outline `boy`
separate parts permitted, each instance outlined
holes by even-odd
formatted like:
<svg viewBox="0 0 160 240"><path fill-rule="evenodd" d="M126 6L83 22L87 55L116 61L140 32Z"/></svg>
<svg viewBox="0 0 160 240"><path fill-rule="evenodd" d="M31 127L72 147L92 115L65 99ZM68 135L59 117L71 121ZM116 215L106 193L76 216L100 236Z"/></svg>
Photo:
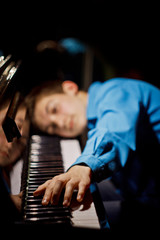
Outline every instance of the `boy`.
<svg viewBox="0 0 160 240"><path fill-rule="evenodd" d="M84 150L81 155L66 173L57 176L41 185L34 193L35 196L44 194L42 202L43 205L52 204L57 204L63 188L65 188L63 205L69 207L74 189L78 190L77 197L77 201L82 202L86 191L90 185L91 181L99 181L111 177L119 189L120 193L127 199L136 199L136 201L160 208L159 190L159 176L158 171L160 132L160 90L150 84L140 81L131 79L115 78L102 83L98 82L93 83L89 89L88 93L78 90L78 86L73 82L69 81L60 82L57 88L44 82L43 89L41 85L29 96L30 106L30 113L33 114L33 122L42 130L50 134L58 134L65 137L74 137L82 132L87 125L89 129L87 142ZM55 81L53 84L58 85Z"/></svg>

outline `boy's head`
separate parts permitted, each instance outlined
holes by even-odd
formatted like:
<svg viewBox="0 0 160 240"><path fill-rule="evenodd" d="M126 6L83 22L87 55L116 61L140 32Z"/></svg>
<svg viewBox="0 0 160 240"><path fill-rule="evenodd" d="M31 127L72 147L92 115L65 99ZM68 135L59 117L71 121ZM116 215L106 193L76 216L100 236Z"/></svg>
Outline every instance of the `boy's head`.
<svg viewBox="0 0 160 240"><path fill-rule="evenodd" d="M77 84L71 81L64 81L64 82L57 80L52 81L48 81L43 83L34 89L32 91L29 95L27 99L27 104L29 108L29 113L33 123L35 125L41 130L50 134L56 134L65 137L73 137L77 136L82 133L87 124L86 115L87 93L79 91Z"/></svg>

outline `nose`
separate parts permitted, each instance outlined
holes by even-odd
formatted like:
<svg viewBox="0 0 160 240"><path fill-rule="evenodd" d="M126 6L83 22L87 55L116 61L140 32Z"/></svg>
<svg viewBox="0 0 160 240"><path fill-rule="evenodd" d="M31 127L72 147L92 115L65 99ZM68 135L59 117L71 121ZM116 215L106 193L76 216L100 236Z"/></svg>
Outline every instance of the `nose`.
<svg viewBox="0 0 160 240"><path fill-rule="evenodd" d="M56 116L52 115L51 118L52 123L57 127L60 128L64 128L65 126L65 116L61 114L57 114Z"/></svg>

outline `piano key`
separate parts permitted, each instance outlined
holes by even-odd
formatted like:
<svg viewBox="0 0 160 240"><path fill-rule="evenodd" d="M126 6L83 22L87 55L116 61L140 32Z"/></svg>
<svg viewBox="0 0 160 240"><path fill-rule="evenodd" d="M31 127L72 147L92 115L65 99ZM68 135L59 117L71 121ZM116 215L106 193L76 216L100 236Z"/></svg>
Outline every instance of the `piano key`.
<svg viewBox="0 0 160 240"><path fill-rule="evenodd" d="M79 140L74 139L70 139L68 140L60 140L61 152L62 152L63 160L64 171L68 171L67 170L75 161L80 155L81 153L80 145L78 141Z"/></svg>
<svg viewBox="0 0 160 240"><path fill-rule="evenodd" d="M54 160L54 158L59 158L57 157L61 158L62 156L61 157L59 150L58 152L52 151L47 153L47 156L44 149L44 152L41 151L41 152L38 150L30 152L30 154L33 158L35 156L36 157L40 157L38 158L44 157L44 160L46 156L48 160L50 158Z"/></svg>
<svg viewBox="0 0 160 240"><path fill-rule="evenodd" d="M61 172L61 169L56 170L58 171L53 171L53 169L50 173L49 171L45 172L47 171L43 172L45 171L39 172L34 173L36 172L32 172L29 174L29 178L33 180L34 179L39 179L40 177L40 179L44 177L50 178L54 177L52 176L58 173L56 172Z"/></svg>
<svg viewBox="0 0 160 240"><path fill-rule="evenodd" d="M31 161L34 162L43 162L46 161L44 162L48 161L47 162L51 161L55 162L53 161L62 161L62 156L58 155L56 156L52 154L48 156L48 155L39 156L35 155L31 155Z"/></svg>
<svg viewBox="0 0 160 240"><path fill-rule="evenodd" d="M32 212L34 213L27 213L25 216L26 219L34 219L35 217L42 221L43 218L44 220L44 217L49 220L60 221L58 220L64 221L69 220L70 222L70 216L68 216L68 212L65 216L64 212L59 212L57 213L56 211L55 215L52 211L46 211L46 213L44 212L40 213L34 212L36 213Z"/></svg>
<svg viewBox="0 0 160 240"><path fill-rule="evenodd" d="M48 161L50 162L38 162L40 163L36 162L32 162L31 160L30 167L34 167L35 165L36 168L43 167L49 167L47 168L54 166L63 166L58 162L54 162Z"/></svg>
<svg viewBox="0 0 160 240"><path fill-rule="evenodd" d="M45 213L45 211L48 212L53 213L57 213L55 212L63 214L64 212L64 215L70 215L70 210L68 208L60 206L56 206L50 205L48 207L37 204L36 206L36 204L32 204L32 205L29 206L31 207L26 208L26 213L29 213L27 214L31 213L32 215L36 213L38 214Z"/></svg>
<svg viewBox="0 0 160 240"><path fill-rule="evenodd" d="M36 189L36 187L37 189L39 185L36 183L33 184L26 187L28 188L26 188L29 192L29 190L34 192Z"/></svg>
<svg viewBox="0 0 160 240"><path fill-rule="evenodd" d="M28 206L32 204L40 204L42 200L43 199L39 199L33 198L35 199L29 199L27 198L26 202Z"/></svg>
<svg viewBox="0 0 160 240"><path fill-rule="evenodd" d="M39 205L36 206L32 207L31 206L31 210L29 209L27 210L26 208L26 214L27 216L31 215L29 216L34 216L36 215L40 217L41 216L43 217L45 214L47 217L47 214L50 218L51 214L53 216L61 216L65 217L67 216L71 218L71 214L69 210L68 209L60 208L56 207L58 208L52 208L51 206L47 208L43 208L39 207Z"/></svg>
<svg viewBox="0 0 160 240"><path fill-rule="evenodd" d="M46 141L46 145L45 142L44 142L45 141L41 142L41 144L36 142L33 142L31 148L31 152L34 148L35 151L37 149L41 151L44 149L44 145L46 147L47 146L51 146L51 149L48 150L56 149L60 149L59 144L54 144L54 148L52 142L50 143ZM42 148L42 144L43 142L43 147Z"/></svg>
<svg viewBox="0 0 160 240"><path fill-rule="evenodd" d="M47 181L48 179L48 177L44 178L41 178L43 179L33 181L31 180L28 181L28 186L33 185L35 186L36 183L36 186L40 185Z"/></svg>
<svg viewBox="0 0 160 240"><path fill-rule="evenodd" d="M66 216L67 217L60 217L56 216L50 217L52 216L48 217L45 216L41 217L43 216L39 217L29 217L25 216L25 220L28 221L33 221L38 222L36 221L40 222L39 221L43 222L43 223L47 221L48 223L52 223L53 225L53 223L58 224L66 224L64 225L68 224L70 227L70 217Z"/></svg>
<svg viewBox="0 0 160 240"><path fill-rule="evenodd" d="M83 206L83 201L80 205L79 203L79 207L75 209L74 207L74 203L77 203L73 195L73 197L71 206L72 210L72 216L73 216L72 220L73 226L86 228L87 227L91 228L100 229L100 224L97 215L96 211L90 191L89 193L88 191L86 195L85 193L85 201L86 199L91 202L90 207L84 211L82 210L84 205ZM69 140L61 140L60 143L62 151L63 160L64 166L65 172L75 160L80 156L81 152L80 146L78 140L75 139L71 140L73 139ZM88 216L91 216L89 220ZM73 151L74 148L74 153Z"/></svg>
<svg viewBox="0 0 160 240"><path fill-rule="evenodd" d="M29 152L29 159L28 179L26 183L25 192L26 192L25 199L26 204L24 204L24 215L25 221L29 221L34 222L38 221L51 222L56 223L55 217L51 217L51 212L50 208L56 207L60 207L49 204L49 206L44 206L41 204L42 196L38 197L34 197L33 193L37 188L38 186L54 176L67 170L68 168L76 159L81 153L79 143L77 140L62 140L58 137L43 136L33 135L30 141L31 146ZM67 210L67 218L70 225L72 221L72 226L79 227L100 228L99 220L98 219L93 201L86 207L86 203L82 203L76 208L72 201L71 209L64 209L62 205L62 199L61 201L62 212L63 210L65 215ZM61 222L62 219L58 220L58 215L57 217L57 222ZM54 139L59 142L54 143ZM47 211L50 213L48 218ZM48 155L47 150L49 150L49 154ZM64 218L62 222L65 222ZM53 166L51 165L53 161ZM87 199L89 198L87 194ZM44 214L46 210L46 215Z"/></svg>
<svg viewBox="0 0 160 240"><path fill-rule="evenodd" d="M56 172L56 169L62 170L61 169L63 168L58 169L60 168L43 168L44 169L41 168L39 169L30 169L29 174L30 176L34 175L34 174L38 176L38 175L45 174L45 173L48 174L51 172L52 173Z"/></svg>

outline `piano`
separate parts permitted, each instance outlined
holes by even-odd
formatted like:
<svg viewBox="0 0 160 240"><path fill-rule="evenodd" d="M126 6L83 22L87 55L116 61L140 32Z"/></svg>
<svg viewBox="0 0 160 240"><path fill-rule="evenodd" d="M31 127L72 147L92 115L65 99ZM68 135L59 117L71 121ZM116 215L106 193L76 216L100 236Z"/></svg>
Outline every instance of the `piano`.
<svg viewBox="0 0 160 240"><path fill-rule="evenodd" d="M63 207L61 202L56 206L42 206L41 202L43 197L34 197L33 192L39 185L58 174L63 173L80 154L81 150L79 142L77 139L62 139L58 136L32 135L29 140L28 149L25 157L24 164L18 165L18 169L22 171L22 184L21 189L23 192L23 220L25 224L48 224L55 225L59 224L64 227L68 227L91 229L97 230L103 228L107 228L109 227L106 216L104 211L103 206L98 200L100 200L100 195L98 199L98 190L95 183L92 184L90 190L86 194L84 201L80 205L74 198L74 196L70 207ZM11 172L11 178L14 178L15 174L17 175L16 168L14 170L16 173ZM76 192L74 194L76 197Z"/></svg>
<svg viewBox="0 0 160 240"><path fill-rule="evenodd" d="M15 215L16 209L7 214L11 215L11 225L16 229L22 226L29 229L31 227L38 229L43 225L43 228L50 227L56 231L58 229L70 230L74 231L80 229L86 231L101 231L101 229L109 230L109 225L102 201L97 188L96 183L92 183L82 203L80 204L73 198L72 202L70 207L64 207L61 202L56 206L48 205L50 206L41 206L42 197L34 197L33 192L39 185L56 175L64 172L81 153L81 149L77 139L63 139L57 136L50 136L42 134L34 134L34 130L28 138L28 143L24 155L23 160L17 162L14 167L11 173L11 193L15 185L13 185L15 173L17 178L22 180L18 180L20 186L15 186L23 191L22 204L22 213ZM19 94L17 100L17 92L14 93L7 112L3 127L7 140L11 142L15 137L20 138L20 134L14 120L18 106L19 100ZM15 70L19 64L19 63L13 63L11 67ZM9 71L6 76L10 76L11 79L14 74L9 75ZM2 88L0 89L4 90L3 95L5 95L6 89ZM3 209L8 207L3 205ZM5 59L0 59L2 62ZM8 85L7 80L5 85ZM18 165L18 171L16 168ZM0 222L3 222L2 218ZM8 131L8 126L10 127ZM76 197L76 192L74 194ZM5 81L8 77L6 77Z"/></svg>

